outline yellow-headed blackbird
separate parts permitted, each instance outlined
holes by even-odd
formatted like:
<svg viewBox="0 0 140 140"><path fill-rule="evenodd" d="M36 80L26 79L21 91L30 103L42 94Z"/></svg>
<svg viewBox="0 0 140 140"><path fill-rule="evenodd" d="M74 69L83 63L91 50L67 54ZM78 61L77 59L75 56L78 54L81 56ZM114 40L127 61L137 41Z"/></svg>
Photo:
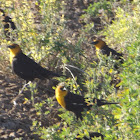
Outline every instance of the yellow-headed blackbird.
<svg viewBox="0 0 140 140"><path fill-rule="evenodd" d="M101 137L102 140L104 140L104 136L100 133L96 132L89 132L89 137L88 139L85 135L82 139L77 137L79 136L77 134L76 140L91 140L93 138L97 137Z"/></svg>
<svg viewBox="0 0 140 140"><path fill-rule="evenodd" d="M83 96L72 93L67 91L65 87L65 84L64 83L60 83L57 87L55 91L55 95L58 102L61 106L69 111L72 111L76 116L78 120L79 117L82 121L82 112L85 110L83 109L91 110L89 109L93 106L88 104ZM112 103L105 101L107 100L98 99L94 98L93 101L93 103L96 103L98 107L99 106L111 104L117 104L119 103L110 102Z"/></svg>
<svg viewBox="0 0 140 140"><path fill-rule="evenodd" d="M16 28L15 24L14 23L10 17L6 15L4 11L1 9L0 8L0 12L4 13L3 14L2 17L3 15L3 20L2 20L4 28L4 33L7 39L10 39L11 33L10 34L10 29L15 30ZM13 39L14 41L14 38Z"/></svg>
<svg viewBox="0 0 140 140"><path fill-rule="evenodd" d="M98 57L100 52L101 54L109 56L112 55L114 59L118 60L121 64L124 62L124 61L122 57L123 57L123 54L121 53L119 53L112 49L108 47L108 46L104 41L100 39L98 39L94 40L91 44L93 44L95 46L96 50L96 53ZM118 66L116 65L113 67L118 68Z"/></svg>
<svg viewBox="0 0 140 140"><path fill-rule="evenodd" d="M44 78L58 77L63 76L48 70L42 67L33 60L29 58L29 57L24 54L19 46L20 45L14 44L11 45L7 47L10 49L10 63L12 64L12 68L13 72L23 79L27 81L25 82L32 81L35 79L33 78L46 79Z"/></svg>

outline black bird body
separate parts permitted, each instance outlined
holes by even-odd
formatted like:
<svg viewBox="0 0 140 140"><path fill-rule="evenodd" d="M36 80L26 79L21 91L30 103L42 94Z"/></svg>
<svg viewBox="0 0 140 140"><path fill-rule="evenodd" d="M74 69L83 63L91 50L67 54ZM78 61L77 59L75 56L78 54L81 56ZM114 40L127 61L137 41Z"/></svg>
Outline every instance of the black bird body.
<svg viewBox="0 0 140 140"><path fill-rule="evenodd" d="M78 138L79 133L78 136L77 134L76 140L91 140L93 138L97 137L101 137L101 140L104 140L104 136L100 133L96 132L89 132L89 138L85 136L81 139L82 138Z"/></svg>
<svg viewBox="0 0 140 140"><path fill-rule="evenodd" d="M44 68L38 64L33 60L24 54L23 53L17 44L12 44L14 45L9 46L11 52L10 56L10 60L12 67L13 72L21 78L27 81L32 81L36 78L42 79L55 77L59 77L60 75L48 70Z"/></svg>
<svg viewBox="0 0 140 140"><path fill-rule="evenodd" d="M13 72L23 79L25 80L32 81L34 80L34 78L44 79L46 78L50 78L51 76L55 76L59 77L59 75L48 70L42 67L33 60L29 58L29 57L22 53L19 53L18 55L13 58L12 67Z"/></svg>
<svg viewBox="0 0 140 140"><path fill-rule="evenodd" d="M5 22L4 29L12 28L14 31L16 28L15 24L9 16L4 16L3 22Z"/></svg>
<svg viewBox="0 0 140 140"><path fill-rule="evenodd" d="M93 105L89 105L89 107L87 102L86 102L84 97L76 94L74 94L70 92L64 97L64 100L66 104L66 109L73 112L76 116L77 118L78 120L78 118L82 119L82 114L81 114L84 110L85 109L89 110L92 106Z"/></svg>
<svg viewBox="0 0 140 140"><path fill-rule="evenodd" d="M102 50L100 50L103 55L111 56L109 55L111 55L115 57L115 59L119 60L119 58L120 60L123 55L123 54L117 52L111 48L110 48L106 45L102 48L100 49Z"/></svg>
<svg viewBox="0 0 140 140"><path fill-rule="evenodd" d="M16 28L15 24L10 17L6 15L4 11L1 9L0 10L3 14L2 17L3 15L3 20L2 20L4 28L4 33L7 39L12 38L13 41L15 38L15 36L11 37L11 33L10 29L15 30ZM17 37L17 34L16 35Z"/></svg>

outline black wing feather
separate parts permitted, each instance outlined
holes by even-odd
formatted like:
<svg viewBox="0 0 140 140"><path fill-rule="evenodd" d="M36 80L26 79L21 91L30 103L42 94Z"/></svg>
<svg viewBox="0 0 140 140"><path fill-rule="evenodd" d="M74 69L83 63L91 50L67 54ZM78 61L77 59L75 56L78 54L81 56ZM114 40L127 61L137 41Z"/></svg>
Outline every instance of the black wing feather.
<svg viewBox="0 0 140 140"><path fill-rule="evenodd" d="M85 98L82 96L75 94L74 94L70 92L65 96L66 109L70 111L74 112L77 117L78 120L78 118L82 119L82 114L81 114L84 110L85 109L90 109L91 106L87 106L87 103L85 102Z"/></svg>
<svg viewBox="0 0 140 140"><path fill-rule="evenodd" d="M108 56L112 54L114 57L115 55L117 60L117 58L120 59L123 55L122 54L117 52L114 50L110 48L106 45L107 46L105 46L101 49L102 53L107 55Z"/></svg>
<svg viewBox="0 0 140 140"><path fill-rule="evenodd" d="M29 57L22 53L19 53L18 55L14 57L12 67L13 71L20 77L26 80L32 81L33 79L34 81L34 78L44 79L45 78L50 78L54 76L59 76L58 74L54 73L53 72L46 69L42 67L33 60L29 58Z"/></svg>

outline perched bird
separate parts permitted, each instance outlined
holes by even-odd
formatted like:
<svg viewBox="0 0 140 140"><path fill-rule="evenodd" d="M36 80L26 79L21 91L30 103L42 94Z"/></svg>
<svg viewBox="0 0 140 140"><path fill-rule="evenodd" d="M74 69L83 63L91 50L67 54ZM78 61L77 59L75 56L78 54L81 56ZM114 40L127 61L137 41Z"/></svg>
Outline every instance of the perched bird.
<svg viewBox="0 0 140 140"><path fill-rule="evenodd" d="M11 31L9 30L15 30L16 28L15 24L10 17L6 15L4 11L1 9L0 8L0 12L4 13L3 14L2 17L3 15L3 20L2 21L4 28L4 33L7 39L13 38L12 39L13 41L15 36L13 37L11 37Z"/></svg>
<svg viewBox="0 0 140 140"><path fill-rule="evenodd" d="M104 140L104 136L100 133L96 132L89 132L89 138L85 136L81 139L82 138L78 138L79 135L77 135L76 140L91 140L93 138L97 137L101 137L102 140Z"/></svg>
<svg viewBox="0 0 140 140"><path fill-rule="evenodd" d="M108 47L108 46L104 41L100 39L98 39L94 40L91 44L93 44L95 46L96 50L96 55L99 57L100 52L102 55L107 55L108 56L112 55L115 60L117 60L122 64L124 62L123 58L123 54L121 53L119 53L112 49ZM113 67L118 68L118 66L116 65Z"/></svg>
<svg viewBox="0 0 140 140"><path fill-rule="evenodd" d="M64 83L60 83L56 88L55 91L55 95L58 102L61 106L69 111L71 111L75 114L77 119L79 119L79 117L82 121L82 113L84 110L85 109L90 110L92 106L93 105L86 102L86 98L83 97L83 96L72 93L66 90L68 89L65 88L65 84ZM110 103L106 101L101 99L102 100L94 98L93 101L93 103L96 103L98 107L99 106L110 104L119 104L117 103L113 103L115 102Z"/></svg>
<svg viewBox="0 0 140 140"><path fill-rule="evenodd" d="M53 72L46 69L41 66L24 54L19 46L20 45L14 44L13 44L9 46L8 47L10 51L10 64L11 62L13 72L21 78L25 80L27 81L25 82L32 81L36 78L43 79L47 78L58 77L63 76Z"/></svg>

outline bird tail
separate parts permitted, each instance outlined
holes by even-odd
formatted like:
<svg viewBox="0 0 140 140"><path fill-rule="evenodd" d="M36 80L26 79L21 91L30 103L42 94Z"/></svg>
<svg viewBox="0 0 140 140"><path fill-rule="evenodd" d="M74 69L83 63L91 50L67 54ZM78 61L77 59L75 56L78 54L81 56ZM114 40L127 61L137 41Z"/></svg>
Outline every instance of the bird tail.
<svg viewBox="0 0 140 140"><path fill-rule="evenodd" d="M112 104L120 104L116 102L107 102L107 101L103 99L99 99L95 98L93 99L93 103L96 103L98 107L99 106Z"/></svg>
<svg viewBox="0 0 140 140"><path fill-rule="evenodd" d="M102 140L104 140L104 135L100 134L102 133L94 132L89 132L90 138L99 137L101 137Z"/></svg>

